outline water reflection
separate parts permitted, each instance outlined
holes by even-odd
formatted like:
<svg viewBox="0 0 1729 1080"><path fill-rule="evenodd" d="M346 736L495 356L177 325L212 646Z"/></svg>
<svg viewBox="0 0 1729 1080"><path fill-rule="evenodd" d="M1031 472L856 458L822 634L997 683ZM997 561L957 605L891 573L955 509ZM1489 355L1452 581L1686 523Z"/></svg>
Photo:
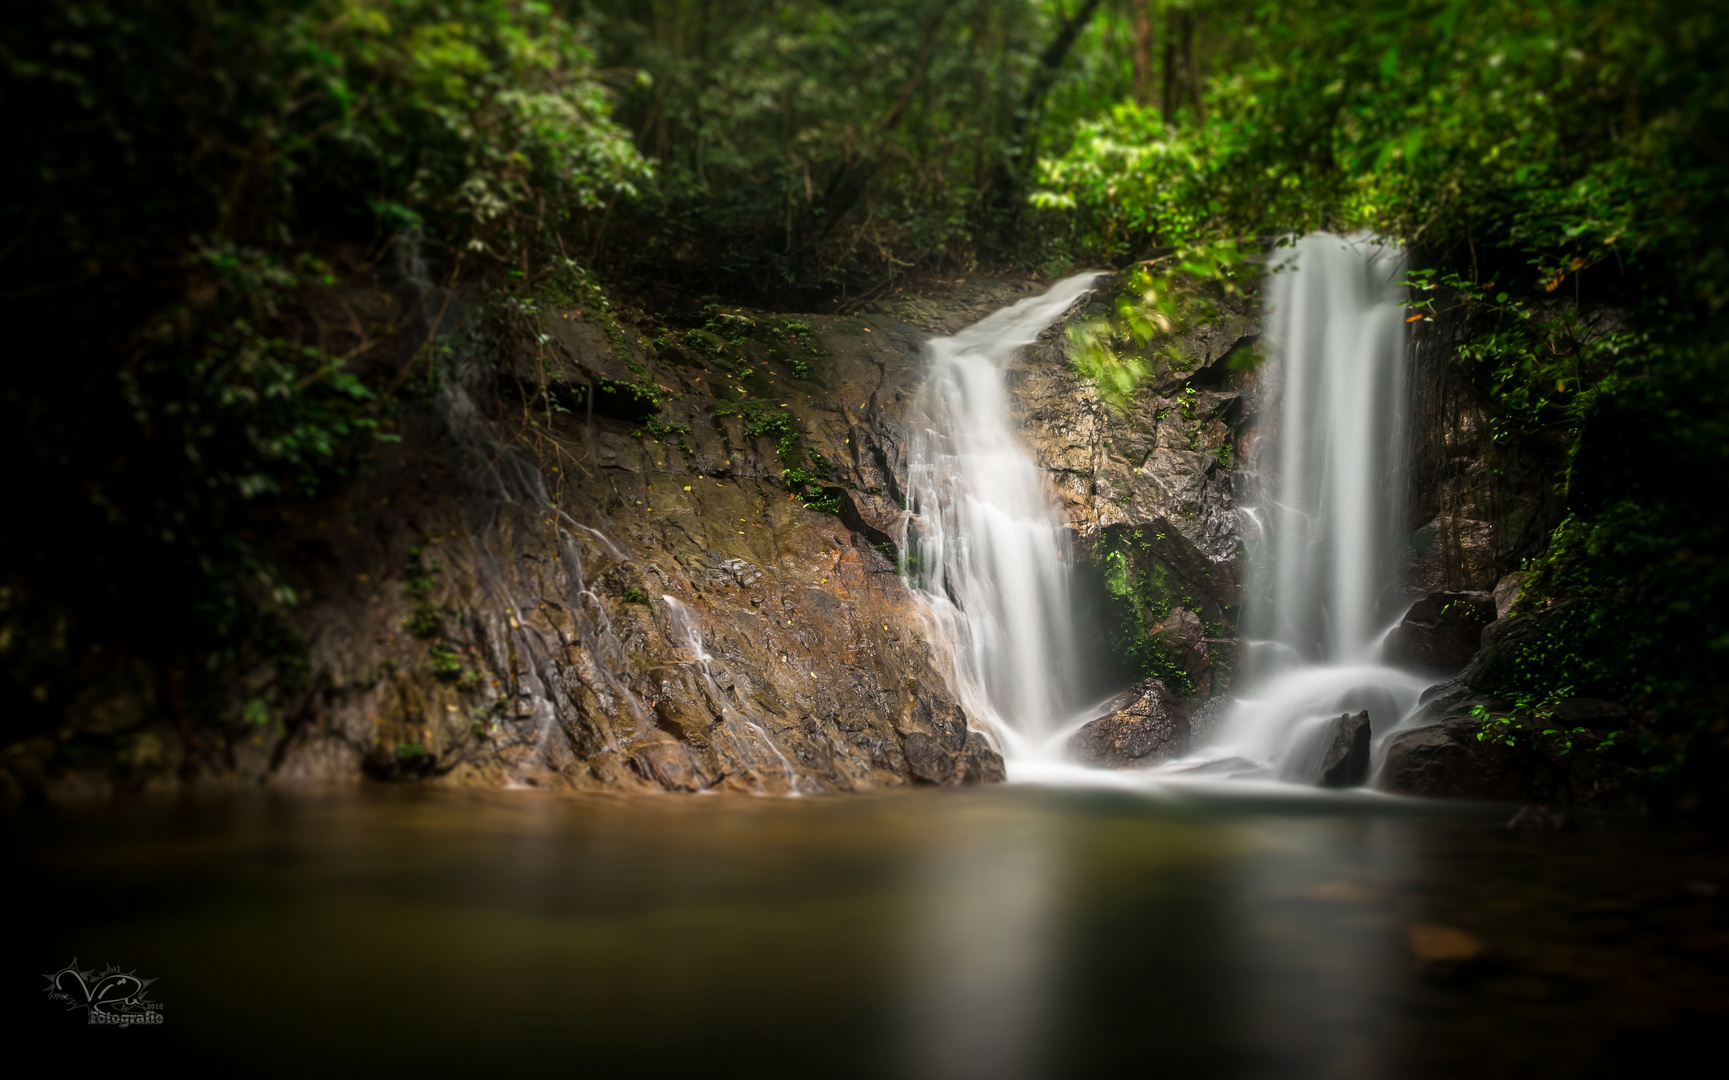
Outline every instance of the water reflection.
<svg viewBox="0 0 1729 1080"><path fill-rule="evenodd" d="M1061 932L1064 924L1063 895L1070 874L1062 862L1062 819L1018 816L987 822L969 813L941 819L927 842L912 876L914 898L906 981L908 991L909 1075L935 1078L1034 1077L1048 1074Z"/></svg>
<svg viewBox="0 0 1729 1080"><path fill-rule="evenodd" d="M1720 889L1729 879L1721 836L1650 822L1531 835L1502 829L1503 813L1358 799L1242 800L1019 788L790 801L724 797L600 799L401 792L15 815L5 820L7 882L33 904L26 929L7 938L7 970L32 974L112 962L154 979L169 1022L125 1044L123 1065L137 1072L157 1052L173 1065L282 1076L330 1070L545 1073L989 1077L1114 1076L1151 1070L1186 1076L1513 1075L1536 1060L1566 1063L1561 1075L1608 1075L1648 1066L1706 1031L1729 995ZM62 1020L22 977L9 1004L41 1051L88 1056L111 1045ZM1409 927L1432 924L1483 943L1482 963L1428 969L1407 947Z"/></svg>

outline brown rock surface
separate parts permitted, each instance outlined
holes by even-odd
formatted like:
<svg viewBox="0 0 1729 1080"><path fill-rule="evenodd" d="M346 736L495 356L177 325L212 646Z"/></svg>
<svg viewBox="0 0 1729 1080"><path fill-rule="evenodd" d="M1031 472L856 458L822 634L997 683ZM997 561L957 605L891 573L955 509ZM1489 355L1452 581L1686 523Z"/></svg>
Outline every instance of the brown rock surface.
<svg viewBox="0 0 1729 1080"><path fill-rule="evenodd" d="M1190 727L1187 715L1163 683L1155 679L1147 679L1120 695L1109 705L1107 714L1084 726L1067 741L1068 750L1081 762L1099 767L1130 768L1150 766L1186 754L1190 739Z"/></svg>

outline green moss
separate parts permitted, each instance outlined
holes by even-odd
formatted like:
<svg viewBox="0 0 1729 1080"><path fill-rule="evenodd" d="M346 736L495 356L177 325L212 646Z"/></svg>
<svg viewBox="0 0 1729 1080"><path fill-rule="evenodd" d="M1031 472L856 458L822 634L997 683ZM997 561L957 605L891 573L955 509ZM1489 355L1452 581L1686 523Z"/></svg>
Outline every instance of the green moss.
<svg viewBox="0 0 1729 1080"><path fill-rule="evenodd" d="M441 571L441 566L436 559L429 568L422 562L422 548L417 546L410 549L409 557L404 566L405 584L404 590L408 597L416 601L414 611L404 624L404 628L416 637L429 638L437 634L440 627L440 619L437 609L429 600L434 587L433 576Z"/></svg>
<svg viewBox="0 0 1729 1080"><path fill-rule="evenodd" d="M1196 685L1181 665L1179 657L1154 635L1180 601L1192 604L1168 566L1152 552L1153 540L1143 529L1106 531L1096 554L1108 597L1109 638L1114 654L1141 678L1156 677L1181 698L1195 693Z"/></svg>
<svg viewBox="0 0 1729 1080"><path fill-rule="evenodd" d="M441 641L434 644L430 651L433 673L440 681L457 683L465 687L478 683L478 678L462 664L460 656L455 647L447 641Z"/></svg>

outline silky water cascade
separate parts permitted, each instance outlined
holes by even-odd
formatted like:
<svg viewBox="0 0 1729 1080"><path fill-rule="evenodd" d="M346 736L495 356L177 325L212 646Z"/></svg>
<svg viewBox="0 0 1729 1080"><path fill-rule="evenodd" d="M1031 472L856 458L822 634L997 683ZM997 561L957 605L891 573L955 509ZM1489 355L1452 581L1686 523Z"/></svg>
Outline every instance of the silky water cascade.
<svg viewBox="0 0 1729 1080"><path fill-rule="evenodd" d="M922 598L934 639L950 648L956 697L1000 741L1011 779L1125 785L1256 781L1314 786L1340 716L1368 711L1377 763L1381 743L1414 709L1427 681L1379 663L1381 643L1403 609L1397 582L1407 468L1409 388L1405 374L1403 252L1369 237L1310 234L1275 250L1264 288L1267 363L1261 368L1268 432L1242 501L1246 594L1241 620L1245 650L1239 675L1213 735L1182 759L1132 773L1090 769L1069 760L1065 740L1099 713L1096 676L1077 652L1074 558L1069 530L1042 473L1015 431L1004 365L1095 286L1098 274L1077 275L929 346L930 369L910 464L905 571Z"/></svg>

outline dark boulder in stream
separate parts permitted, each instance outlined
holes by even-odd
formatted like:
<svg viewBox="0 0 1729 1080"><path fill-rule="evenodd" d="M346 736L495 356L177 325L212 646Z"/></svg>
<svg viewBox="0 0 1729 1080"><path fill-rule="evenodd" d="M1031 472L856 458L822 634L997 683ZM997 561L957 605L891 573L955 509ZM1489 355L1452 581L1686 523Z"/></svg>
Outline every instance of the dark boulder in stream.
<svg viewBox="0 0 1729 1080"><path fill-rule="evenodd" d="M1477 692L1463 678L1429 691L1430 696L1403 730L1388 739L1385 761L1376 781L1379 788L1401 794L1434 797L1505 800L1511 802L1627 808L1638 806L1640 787L1631 744L1623 744L1611 734L1558 727L1552 717L1545 719L1524 715L1493 695Z"/></svg>
<svg viewBox="0 0 1729 1080"><path fill-rule="evenodd" d="M1080 762L1097 767L1132 768L1154 765L1187 753L1190 737L1189 718L1164 683L1156 679L1146 679L1111 701L1105 715L1085 725L1068 740L1068 749Z"/></svg>
<svg viewBox="0 0 1729 1080"><path fill-rule="evenodd" d="M1371 725L1368 712L1364 710L1354 715L1344 713L1334 723L1333 735L1323 762L1321 786L1330 788L1359 787L1367 780L1370 762Z"/></svg>
<svg viewBox="0 0 1729 1080"><path fill-rule="evenodd" d="M1413 604L1399 625L1390 632L1382 649L1385 663L1419 670L1452 673L1461 670L1479 650L1483 629L1496 620L1497 609L1495 596L1488 592L1461 591L1431 593Z"/></svg>

